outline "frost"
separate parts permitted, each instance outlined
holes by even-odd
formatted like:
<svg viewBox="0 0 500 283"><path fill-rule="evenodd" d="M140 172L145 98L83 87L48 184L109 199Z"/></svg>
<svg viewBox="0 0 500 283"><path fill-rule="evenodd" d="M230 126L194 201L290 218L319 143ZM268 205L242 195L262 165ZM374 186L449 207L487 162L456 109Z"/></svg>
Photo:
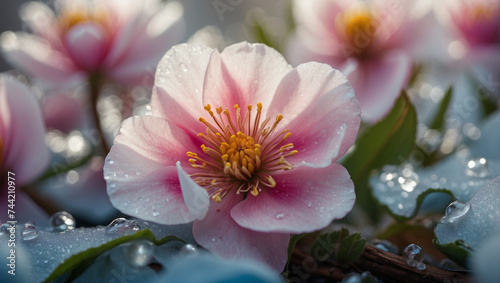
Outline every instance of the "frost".
<svg viewBox="0 0 500 283"><path fill-rule="evenodd" d="M472 157L462 157L460 151L439 163L433 166L415 171L412 175L412 180L415 180L415 173L419 180L409 183L413 186L409 186L407 180L403 173L407 167L385 166L380 176L371 176L370 181L374 195L381 203L389 208L394 215L406 218L410 218L416 214L419 203L419 197L430 189L434 189L434 191L446 190L452 193L457 200L464 202L468 202L480 188L484 186L500 173L500 162L497 160L487 160L489 173L485 176L480 178L466 174L468 164ZM389 178L387 174L392 174Z"/></svg>
<svg viewBox="0 0 500 283"><path fill-rule="evenodd" d="M442 245L455 242L461 240L467 246L474 249L490 236L500 233L500 207L498 204L500 200L500 177L497 177L476 193L472 199L468 203L470 207L469 211L462 217L456 221L450 222L442 221L436 226L435 233L437 241Z"/></svg>
<svg viewBox="0 0 500 283"><path fill-rule="evenodd" d="M28 256L18 265L29 266L26 271L34 278L38 279L40 282L49 276L59 265L72 256L93 247L97 247L125 235L119 233L115 234L106 233L105 227L101 226L90 228L80 228L60 233L49 232L39 228L38 238L28 241L20 241L20 226L17 227L19 241L16 244L16 249ZM172 235L179 237L189 243L195 243L192 234L192 224L165 226L143 222L139 222L142 228L151 230L157 239ZM24 264L30 262L32 264Z"/></svg>

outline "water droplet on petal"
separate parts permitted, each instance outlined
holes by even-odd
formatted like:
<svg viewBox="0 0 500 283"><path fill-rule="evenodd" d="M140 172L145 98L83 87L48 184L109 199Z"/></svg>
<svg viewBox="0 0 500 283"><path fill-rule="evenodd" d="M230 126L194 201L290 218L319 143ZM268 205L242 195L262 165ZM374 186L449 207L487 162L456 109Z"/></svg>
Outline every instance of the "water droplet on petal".
<svg viewBox="0 0 500 283"><path fill-rule="evenodd" d="M52 229L53 232L63 232L67 230L72 230L76 227L76 222L73 216L69 213L65 211L61 211L52 215L49 220L49 224Z"/></svg>
<svg viewBox="0 0 500 283"><path fill-rule="evenodd" d="M149 241L145 240L134 241L128 248L127 251L127 260L129 264L137 268L141 268L147 266L151 262L153 257L154 249L153 243Z"/></svg>
<svg viewBox="0 0 500 283"><path fill-rule="evenodd" d="M277 215L276 213L276 218L279 219L283 219L285 215L282 213L278 213Z"/></svg>
<svg viewBox="0 0 500 283"><path fill-rule="evenodd" d="M486 159L484 158L476 158L468 161L466 165L466 169L465 172L467 176L475 177L480 178L484 178L490 175L489 165Z"/></svg>
<svg viewBox="0 0 500 283"><path fill-rule="evenodd" d="M33 225L29 224L27 224L22 228L21 233L21 238L26 241L32 240L38 237L38 232L37 228Z"/></svg>
<svg viewBox="0 0 500 283"><path fill-rule="evenodd" d="M187 72L187 68L185 64L181 63L180 62L179 66L183 72Z"/></svg>
<svg viewBox="0 0 500 283"><path fill-rule="evenodd" d="M423 249L419 246L415 244L410 244L404 249L403 253L403 257L407 264L412 267L418 267L422 262L423 264L424 254Z"/></svg>
<svg viewBox="0 0 500 283"><path fill-rule="evenodd" d="M446 208L445 215L442 219L442 222L448 223L452 223L463 217L470 209L470 204L461 202L459 201L454 201Z"/></svg>
<svg viewBox="0 0 500 283"><path fill-rule="evenodd" d="M138 222L134 220L128 220L124 218L115 218L106 228L106 233L111 234L125 234L134 233L140 230L141 230L141 228Z"/></svg>
<svg viewBox="0 0 500 283"><path fill-rule="evenodd" d="M156 210L154 210L153 209L152 216L157 217L161 214Z"/></svg>

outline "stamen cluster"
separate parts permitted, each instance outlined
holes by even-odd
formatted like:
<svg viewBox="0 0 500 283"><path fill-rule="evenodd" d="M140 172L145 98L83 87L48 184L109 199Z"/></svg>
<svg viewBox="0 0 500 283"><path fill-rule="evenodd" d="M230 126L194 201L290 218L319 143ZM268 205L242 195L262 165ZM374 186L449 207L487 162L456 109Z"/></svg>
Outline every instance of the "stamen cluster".
<svg viewBox="0 0 500 283"><path fill-rule="evenodd" d="M218 202L232 190L237 194L250 192L252 196L257 196L263 187L272 188L276 186L276 182L270 174L276 171L293 169L293 167L285 158L297 154L298 150L292 150L293 143L280 145L291 136L289 129L276 134L275 131L283 116L279 114L272 125L268 126L271 117L268 117L261 122L262 104L257 102L257 113L252 122L252 105L247 106L247 111L242 118L241 109L238 105L234 105L236 120L232 119L231 114L227 108L218 107L215 114L208 103L204 108L211 116L215 124L210 123L203 118L198 120L207 126L206 134L201 133L197 134L207 143L201 145L201 149L208 158L204 159L193 152L187 152L188 160L192 167L201 170L190 175L197 184L207 189L212 199Z"/></svg>

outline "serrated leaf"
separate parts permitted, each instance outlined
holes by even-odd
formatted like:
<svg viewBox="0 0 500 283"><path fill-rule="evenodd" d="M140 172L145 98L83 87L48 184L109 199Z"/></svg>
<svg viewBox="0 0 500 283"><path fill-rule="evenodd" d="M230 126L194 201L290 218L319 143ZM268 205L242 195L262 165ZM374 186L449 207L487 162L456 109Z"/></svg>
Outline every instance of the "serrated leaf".
<svg viewBox="0 0 500 283"><path fill-rule="evenodd" d="M384 119L362 132L358 138L354 149L352 153L345 157L342 163L348 170L355 185L358 204L372 217L376 217L377 213L375 204L377 204L370 192L367 181L372 170L380 168L386 164L399 164L408 158L415 144L417 121L416 112L405 91L403 91L390 112Z"/></svg>
<svg viewBox="0 0 500 283"><path fill-rule="evenodd" d="M429 126L430 129L441 130L443 129L445 119L445 115L449 106L452 97L453 89L451 85L447 90L442 100L441 100L439 108L434 117L432 120L432 122Z"/></svg>
<svg viewBox="0 0 500 283"><path fill-rule="evenodd" d="M367 240L362 239L359 233L350 234L348 230L343 227L341 230L319 235L312 248L312 252L316 259L323 261L329 257L342 264L350 262L355 262L361 255Z"/></svg>
<svg viewBox="0 0 500 283"><path fill-rule="evenodd" d="M167 236L158 240L156 238L151 230L145 229L147 230L142 230L134 234L124 236L117 238L97 247L94 247L81 252L74 255L69 258L57 267L43 282L50 282L54 280L64 274L76 268L81 264L87 264L87 262L93 260L103 253L117 246L134 240L141 239L145 239L150 241L157 245L161 245L171 241L180 241L184 242L183 240L175 236Z"/></svg>
<svg viewBox="0 0 500 283"><path fill-rule="evenodd" d="M358 260L363 252L367 240L362 239L360 233L356 233L350 235L341 242L338 251L337 261L341 263L354 262Z"/></svg>

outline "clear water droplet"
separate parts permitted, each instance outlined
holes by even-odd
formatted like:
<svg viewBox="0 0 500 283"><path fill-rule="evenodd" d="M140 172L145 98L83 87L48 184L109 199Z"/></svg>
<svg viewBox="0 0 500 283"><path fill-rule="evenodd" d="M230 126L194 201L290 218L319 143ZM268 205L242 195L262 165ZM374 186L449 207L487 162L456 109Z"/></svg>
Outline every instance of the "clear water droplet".
<svg viewBox="0 0 500 283"><path fill-rule="evenodd" d="M124 218L115 218L105 229L107 234L125 234L134 233L140 230L141 230L141 228L138 222L134 220L128 220Z"/></svg>
<svg viewBox="0 0 500 283"><path fill-rule="evenodd" d="M49 224L52 229L53 232L63 232L67 230L72 230L76 227L76 222L73 216L69 213L65 211L61 211L52 215L49 220Z"/></svg>
<svg viewBox="0 0 500 283"><path fill-rule="evenodd" d="M154 217L158 217L160 214L157 210L153 210L152 215Z"/></svg>
<svg viewBox="0 0 500 283"><path fill-rule="evenodd" d="M105 163L108 164L114 164L114 161L112 159L108 158Z"/></svg>
<svg viewBox="0 0 500 283"><path fill-rule="evenodd" d="M382 250L393 253L394 254L399 254L399 250L397 246L390 242L386 240L376 240L374 244L375 247Z"/></svg>
<svg viewBox="0 0 500 283"><path fill-rule="evenodd" d="M21 230L21 238L26 241L32 240L38 237L38 232L37 228L33 225L29 224L26 224Z"/></svg>
<svg viewBox="0 0 500 283"><path fill-rule="evenodd" d="M134 267L139 268L145 267L151 262L153 258L154 248L153 244L149 241L145 240L139 240L132 243L127 249L127 262Z"/></svg>
<svg viewBox="0 0 500 283"><path fill-rule="evenodd" d="M467 162L466 167L465 174L468 176L479 178L484 178L489 176L490 174L489 164L485 158L474 158L476 159L472 159Z"/></svg>
<svg viewBox="0 0 500 283"><path fill-rule="evenodd" d="M283 219L285 215L282 213L278 213L277 215L276 213L276 218L279 219Z"/></svg>
<svg viewBox="0 0 500 283"><path fill-rule="evenodd" d="M426 264L422 262L423 263L420 263L415 267L419 270L425 270L426 268Z"/></svg>
<svg viewBox="0 0 500 283"><path fill-rule="evenodd" d="M180 253L186 255L196 255L200 253L200 250L199 252L198 248L191 244L186 244L180 249Z"/></svg>
<svg viewBox="0 0 500 283"><path fill-rule="evenodd" d="M183 72L187 72L187 68L185 64L181 63L180 62L179 66Z"/></svg>
<svg viewBox="0 0 500 283"><path fill-rule="evenodd" d="M6 235L10 233L8 229L10 228L10 225L8 223L4 223L0 225L0 235Z"/></svg>
<svg viewBox="0 0 500 283"><path fill-rule="evenodd" d="M454 201L446 208L445 215L442 219L442 222L447 223L452 223L460 219L467 214L467 213L470 209L470 204L461 202L459 201Z"/></svg>
<svg viewBox="0 0 500 283"><path fill-rule="evenodd" d="M345 276L341 282L344 283L361 283L362 281L361 275L355 272L351 272Z"/></svg>
<svg viewBox="0 0 500 283"><path fill-rule="evenodd" d="M404 249L403 253L403 257L407 264L412 267L418 267L422 262L423 264L424 254L423 249L419 246L415 244L410 244Z"/></svg>

